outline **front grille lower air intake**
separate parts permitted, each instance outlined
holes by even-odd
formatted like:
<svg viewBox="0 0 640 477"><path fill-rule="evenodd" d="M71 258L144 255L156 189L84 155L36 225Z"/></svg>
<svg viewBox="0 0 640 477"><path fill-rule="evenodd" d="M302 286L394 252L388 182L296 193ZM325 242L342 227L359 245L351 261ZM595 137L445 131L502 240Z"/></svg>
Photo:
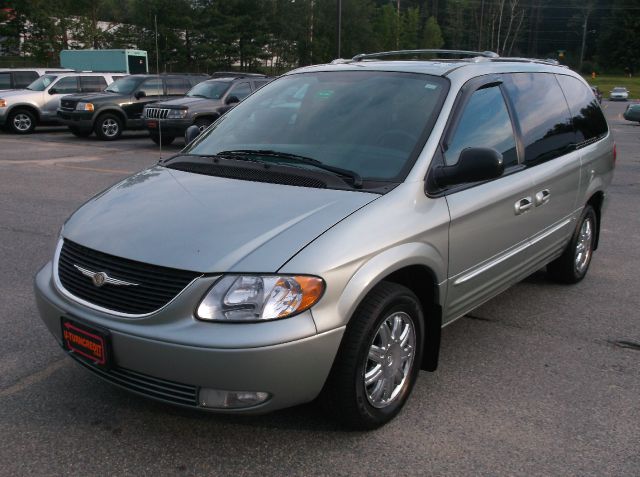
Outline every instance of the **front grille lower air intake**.
<svg viewBox="0 0 640 477"><path fill-rule="evenodd" d="M163 307L182 291L186 286L201 274L143 263L106 254L80 245L65 239L58 258L58 278L64 289L77 298L106 309L129 315L141 315L151 313Z"/></svg>

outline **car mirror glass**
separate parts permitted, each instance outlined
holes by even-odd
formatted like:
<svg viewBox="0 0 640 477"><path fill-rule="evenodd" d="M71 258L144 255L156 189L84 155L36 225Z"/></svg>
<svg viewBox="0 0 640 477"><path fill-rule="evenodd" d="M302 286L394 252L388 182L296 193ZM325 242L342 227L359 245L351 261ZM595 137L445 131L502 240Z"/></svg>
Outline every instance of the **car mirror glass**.
<svg viewBox="0 0 640 477"><path fill-rule="evenodd" d="M187 129L185 133L185 145L189 145L194 140L198 137L201 132L199 127L197 125L193 125L188 128Z"/></svg>
<svg viewBox="0 0 640 477"><path fill-rule="evenodd" d="M134 96L135 96L135 98L139 100L140 99L144 97L146 97L146 95L145 91L137 91Z"/></svg>

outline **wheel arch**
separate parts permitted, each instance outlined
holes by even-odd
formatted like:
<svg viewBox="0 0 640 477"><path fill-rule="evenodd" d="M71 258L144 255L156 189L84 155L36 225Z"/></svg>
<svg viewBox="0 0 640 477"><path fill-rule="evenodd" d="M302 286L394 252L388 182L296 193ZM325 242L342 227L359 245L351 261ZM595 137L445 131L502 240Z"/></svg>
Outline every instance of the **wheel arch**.
<svg viewBox="0 0 640 477"><path fill-rule="evenodd" d="M376 285L384 281L388 281L405 286L415 293L422 306L425 319L425 336L422 369L433 371L437 368L440 344L440 338L442 323L442 311L441 302L443 295L440 285L446 262L433 246L423 243L408 243L387 250L373 258L360 267L347 284L338 303L338 312L342 316L350 318L363 300Z"/></svg>
<svg viewBox="0 0 640 477"><path fill-rule="evenodd" d="M29 103L19 103L11 106L8 110L6 114L7 119L16 110L25 109L29 111L35 115L37 121L40 122L40 112L39 108Z"/></svg>
<svg viewBox="0 0 640 477"><path fill-rule="evenodd" d="M586 204L592 206L596 214L597 223L595 240L593 248L595 251L598 247L601 227L601 223L602 209L604 204L605 196L604 191L597 191L591 195Z"/></svg>
<svg viewBox="0 0 640 477"><path fill-rule="evenodd" d="M122 110L118 108L114 107L107 107L98 110L94 115L92 127L94 127L97 120L104 114L113 114L118 116L122 122L123 129L126 127L127 116L126 113Z"/></svg>

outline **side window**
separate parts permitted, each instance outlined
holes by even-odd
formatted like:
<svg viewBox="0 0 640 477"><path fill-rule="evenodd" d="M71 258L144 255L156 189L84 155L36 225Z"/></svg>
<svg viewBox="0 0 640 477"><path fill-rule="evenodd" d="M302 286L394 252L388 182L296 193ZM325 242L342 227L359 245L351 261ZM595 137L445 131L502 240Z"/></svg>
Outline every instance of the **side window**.
<svg viewBox="0 0 640 477"><path fill-rule="evenodd" d="M190 84L187 80L180 78L166 78L167 88L167 95L184 95L190 88Z"/></svg>
<svg viewBox="0 0 640 477"><path fill-rule="evenodd" d="M30 84L34 81L39 77L37 73L33 71L19 71L14 73L14 88L24 88Z"/></svg>
<svg viewBox="0 0 640 477"><path fill-rule="evenodd" d="M234 86L229 93L227 97L235 96L241 101L248 96L251 92L250 83L241 83Z"/></svg>
<svg viewBox="0 0 640 477"><path fill-rule="evenodd" d="M138 89L138 91L144 91L147 96L161 96L164 94L162 80L161 78L151 78L145 80Z"/></svg>
<svg viewBox="0 0 640 477"><path fill-rule="evenodd" d="M525 151L525 164L534 165L560 156L568 152L575 141L571 117L566 101L554 74L547 73L518 73L505 76L505 86L514 105L515 112L521 127Z"/></svg>
<svg viewBox="0 0 640 477"><path fill-rule="evenodd" d="M61 78L58 82L53 85L56 91L56 94L70 94L78 92L77 77L73 76L74 77L65 77Z"/></svg>
<svg viewBox="0 0 640 477"><path fill-rule="evenodd" d="M9 73L0 73L0 89L11 89L11 74Z"/></svg>
<svg viewBox="0 0 640 477"><path fill-rule="evenodd" d="M456 164L463 149L471 147L486 147L495 149L503 155L505 167L518 163L517 152L512 123L501 91L499 87L490 87L475 91L467 103L444 155L446 165Z"/></svg>
<svg viewBox="0 0 640 477"><path fill-rule="evenodd" d="M594 95L590 88L574 77L562 75L558 75L557 78L561 86L567 100L572 117L572 121L576 136L576 144L586 143L597 139L606 135L608 131L608 126L604 116Z"/></svg>
<svg viewBox="0 0 640 477"><path fill-rule="evenodd" d="M260 88L265 85L270 81L266 80L257 80L253 82L256 90L260 89Z"/></svg>
<svg viewBox="0 0 640 477"><path fill-rule="evenodd" d="M105 79L101 76L80 76L80 86L82 92L98 92L102 91L106 88L107 84Z"/></svg>

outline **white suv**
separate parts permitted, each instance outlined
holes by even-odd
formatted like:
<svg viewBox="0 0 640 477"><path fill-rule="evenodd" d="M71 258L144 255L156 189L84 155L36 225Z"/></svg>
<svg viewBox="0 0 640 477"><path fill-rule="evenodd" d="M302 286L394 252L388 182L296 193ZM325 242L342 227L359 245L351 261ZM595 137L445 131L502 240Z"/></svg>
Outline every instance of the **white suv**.
<svg viewBox="0 0 640 477"><path fill-rule="evenodd" d="M44 75L33 81L26 89L0 92L0 125L18 134L25 134L33 132L37 124L57 124L58 120L56 113L59 106L61 97L75 93L103 91L109 84L125 75L121 73L99 73L84 72L80 73L52 73Z"/></svg>

